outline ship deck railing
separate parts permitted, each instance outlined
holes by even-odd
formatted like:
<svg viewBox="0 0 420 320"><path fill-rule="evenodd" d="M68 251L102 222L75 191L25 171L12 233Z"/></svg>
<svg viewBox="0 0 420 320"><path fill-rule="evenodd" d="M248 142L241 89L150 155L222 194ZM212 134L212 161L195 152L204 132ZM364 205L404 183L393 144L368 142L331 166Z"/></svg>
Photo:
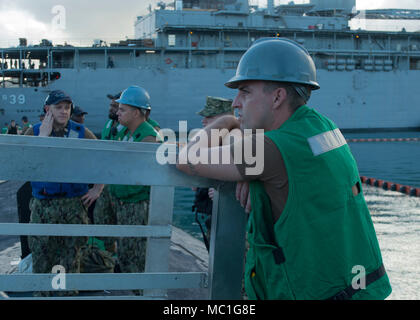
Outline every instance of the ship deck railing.
<svg viewBox="0 0 420 320"><path fill-rule="evenodd" d="M144 273L113 273L109 274L69 273L65 274L65 291L139 290L144 289L144 296L122 296L68 297L59 299L167 299L167 289L207 288L208 299L242 299L241 293L244 261L246 215L234 197L235 184L185 175L176 169L175 164L159 164L155 157L162 145L150 143L135 143L80 139L47 138L39 137L0 135L0 180L21 181L45 181L54 182L147 185L151 186L149 217L148 225L89 225L0 223L0 235L74 236L129 237L147 237L146 264ZM169 257L174 206L174 187L216 187L213 206L208 272L169 272ZM46 291L54 291L52 284L57 274L15 274L0 274L0 291L11 293ZM166 150L165 155L174 159L178 148L172 146ZM31 296L24 299L36 299Z"/></svg>

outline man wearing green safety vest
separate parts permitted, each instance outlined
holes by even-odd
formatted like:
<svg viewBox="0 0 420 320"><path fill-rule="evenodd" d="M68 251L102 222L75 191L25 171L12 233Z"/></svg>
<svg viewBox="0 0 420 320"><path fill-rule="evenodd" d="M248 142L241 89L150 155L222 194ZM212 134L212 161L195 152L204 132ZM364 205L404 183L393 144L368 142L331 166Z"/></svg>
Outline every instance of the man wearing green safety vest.
<svg viewBox="0 0 420 320"><path fill-rule="evenodd" d="M32 125L30 124L28 119L27 116L23 116L21 120L22 120L22 124L23 124L21 132L21 135L25 135L27 131L31 128L32 128Z"/></svg>
<svg viewBox="0 0 420 320"><path fill-rule="evenodd" d="M122 92L113 95L108 93L107 97L111 100L109 110L109 116L108 114L109 119L105 125L101 133L101 140L116 140L121 131L122 131L126 128L118 122L118 116L117 114L119 106L119 103L115 102L121 97ZM149 117L146 121L155 128L156 132L160 130L160 125L155 121Z"/></svg>
<svg viewBox="0 0 420 320"><path fill-rule="evenodd" d="M116 245L115 238L97 237L89 237L87 245L82 248L81 272L86 273L110 273L114 272L116 262L114 258L116 253ZM92 223L100 225L112 224L116 224L116 220L114 218L110 194L108 186L102 185L103 189L95 204L92 217L93 219ZM121 97L121 92L115 95L109 94L106 96L111 100L108 115L109 119L101 132L101 140L116 140L119 132L126 128L119 123L117 113L119 104L115 101Z"/></svg>
<svg viewBox="0 0 420 320"><path fill-rule="evenodd" d="M246 257L245 280L246 293L250 299L331 299L335 300L354 299L385 299L392 291L383 263L373 224L363 194L357 166L344 137L332 121L306 105L312 91L321 88L317 82L315 64L305 48L288 39L270 38L258 40L244 55L239 62L236 74L225 86L239 90L232 106L238 110L239 118L225 116L198 132L188 145L180 151L179 159L188 159L188 151L191 146L208 152L208 164L178 161L177 168L189 174L227 181L238 181L237 194L242 206L249 212L248 233L249 250ZM237 143L212 148L207 138L213 129L241 130L250 129L257 132L243 136L239 149ZM249 161L235 162L235 153L242 149L241 159L246 159L247 154L242 150L248 145L258 152L252 165ZM231 163L226 165L220 158L218 163L211 163L212 153L224 154L225 149L231 151Z"/></svg>
<svg viewBox="0 0 420 320"><path fill-rule="evenodd" d="M109 113L108 115L109 119L105 125L102 131L101 136L101 140L116 140L117 137L119 132L120 132L125 128L118 121L118 115L117 115L119 104L115 101L120 98L122 92L121 92L114 95L110 94L106 96L111 100L109 108Z"/></svg>
<svg viewBox="0 0 420 320"><path fill-rule="evenodd" d="M149 94L143 88L136 86L131 86L124 91L121 96L116 102L119 103L119 109L117 113L119 123L125 127L117 136L115 140L130 142L149 142L156 143L162 141L160 135L147 120L149 118L151 107ZM148 225L148 219L150 186L110 185L109 190L112 206L112 218L118 225ZM118 261L122 272L127 273L133 273L144 272L146 247L146 239L142 238L122 238L118 240Z"/></svg>
<svg viewBox="0 0 420 320"><path fill-rule="evenodd" d="M116 254L116 243L115 238L103 237L98 237L94 238L90 238L89 242L84 259L85 265L88 266L83 272L90 272L99 268L102 268L103 272L114 272L115 263L110 263L114 261L108 258ZM109 186L105 185L100 196L96 201L93 213L93 220L94 224L103 225L116 224L116 220L114 216L111 199L109 192ZM122 92L115 94L108 94L107 96L110 100L109 111L108 115L109 119L105 125L101 133L101 140L117 140L118 134L126 128L118 122L118 117L117 113L120 104L115 101L120 98ZM95 256L100 255L106 257L103 259L94 257L93 254L96 252ZM95 261L101 262L96 264Z"/></svg>
<svg viewBox="0 0 420 320"><path fill-rule="evenodd" d="M114 211L115 209L115 200L110 193L110 186L105 186L100 196L96 202L93 215L95 224L106 225L113 224L117 224L117 218ZM102 140L111 140L118 141L121 134L128 130L125 126L119 123L118 118L119 103L117 101L121 96L122 92L115 94L109 94L106 96L110 99L109 114L109 119L102 130L101 137ZM116 254L116 245L115 238L99 237L94 239L90 239L91 242L95 243L97 247L106 249L111 254ZM156 130L160 129L158 123L150 118L146 119L148 123L153 126ZM105 271L110 267L110 264L105 264ZM102 261L102 259L95 259L98 261ZM106 262L111 260L108 259L103 261ZM88 260L92 260L89 256ZM146 113L149 116L150 112Z"/></svg>

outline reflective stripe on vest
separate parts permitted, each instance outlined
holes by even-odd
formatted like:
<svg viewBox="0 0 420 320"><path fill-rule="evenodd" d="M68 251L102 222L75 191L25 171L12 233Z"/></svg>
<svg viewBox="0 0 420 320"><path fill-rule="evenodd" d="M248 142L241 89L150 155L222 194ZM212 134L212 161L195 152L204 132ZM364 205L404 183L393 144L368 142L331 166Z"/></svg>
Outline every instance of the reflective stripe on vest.
<svg viewBox="0 0 420 320"><path fill-rule="evenodd" d="M360 179L356 163L348 146L332 121L306 106L302 106L278 129L264 133L267 137L272 140L282 155L289 179L289 193L285 208L276 222L273 221L271 203L262 181L256 180L250 182L250 188L252 211L249 218L248 233L249 250L246 258L245 287L249 299L327 299L346 289L352 283L354 266L363 266L369 275L382 265L382 257L371 217L362 192L353 196L352 188ZM380 274L380 278L368 285L365 290L359 290L352 295L351 299L383 299L390 294L391 288L386 274Z"/></svg>
<svg viewBox="0 0 420 320"><path fill-rule="evenodd" d="M325 132L309 138L307 139L310 146L314 155L317 156L322 154L340 147L347 144L346 140L339 129L337 129Z"/></svg>

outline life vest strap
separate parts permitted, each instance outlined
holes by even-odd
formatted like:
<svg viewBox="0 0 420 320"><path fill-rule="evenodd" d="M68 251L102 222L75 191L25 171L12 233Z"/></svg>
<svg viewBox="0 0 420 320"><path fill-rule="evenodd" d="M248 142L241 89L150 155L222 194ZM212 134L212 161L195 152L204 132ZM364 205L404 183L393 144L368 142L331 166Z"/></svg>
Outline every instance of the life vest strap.
<svg viewBox="0 0 420 320"><path fill-rule="evenodd" d="M347 300L351 299L351 297L359 291L363 289L361 288L354 289L352 285L351 285L346 288L335 295L327 299L328 300ZM376 270L366 276L366 287L372 283L378 280L383 276L386 274L385 268L383 264L381 264L381 266Z"/></svg>

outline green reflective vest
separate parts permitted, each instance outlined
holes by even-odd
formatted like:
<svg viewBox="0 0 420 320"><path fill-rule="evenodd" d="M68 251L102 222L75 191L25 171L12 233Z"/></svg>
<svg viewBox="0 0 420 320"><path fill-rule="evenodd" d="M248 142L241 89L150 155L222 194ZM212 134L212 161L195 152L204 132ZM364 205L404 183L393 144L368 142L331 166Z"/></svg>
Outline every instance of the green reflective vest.
<svg viewBox="0 0 420 320"><path fill-rule="evenodd" d="M122 131L126 129L126 128L114 120L109 120L104 127L101 133L101 140L116 140L118 136ZM117 125L115 127L115 132L112 132L114 121L115 121Z"/></svg>
<svg viewBox="0 0 420 320"><path fill-rule="evenodd" d="M360 276L363 269L368 274L378 269L382 264L381 253L372 221L362 191L355 197L351 187L358 183L361 187L357 165L344 138L333 122L306 106L302 106L279 129L264 133L276 144L282 154L289 178L289 196L285 207L279 219L274 224L272 216L270 200L261 182L257 180L250 183L252 210L248 225L248 239L250 247L247 256L245 278L245 287L249 299L328 299L353 284L361 286ZM392 292L387 274L356 293L351 299L384 299Z"/></svg>
<svg viewBox="0 0 420 320"><path fill-rule="evenodd" d="M33 127L30 123L26 123L28 124L24 124L22 130L23 133L21 134L23 134L29 129Z"/></svg>
<svg viewBox="0 0 420 320"><path fill-rule="evenodd" d="M99 249L103 251L106 251L105 245L104 241L101 240L95 237L89 237L88 240L88 245L92 246L96 246Z"/></svg>
<svg viewBox="0 0 420 320"><path fill-rule="evenodd" d="M114 122L118 122L116 120L108 120L101 132L101 140L117 140L119 135L127 128L120 124L119 123L115 126L116 130L113 134L112 130ZM151 127L160 127L159 123L150 118L146 121L153 126Z"/></svg>
<svg viewBox="0 0 420 320"><path fill-rule="evenodd" d="M150 199L150 186L124 185L110 185L110 193L120 200L124 202L128 202L133 203ZM162 141L159 135L153 127L147 122L143 122L130 137L130 131L126 128L125 130L121 131L117 138L118 141L135 142L141 142L145 138L149 136L157 137L158 141Z"/></svg>

